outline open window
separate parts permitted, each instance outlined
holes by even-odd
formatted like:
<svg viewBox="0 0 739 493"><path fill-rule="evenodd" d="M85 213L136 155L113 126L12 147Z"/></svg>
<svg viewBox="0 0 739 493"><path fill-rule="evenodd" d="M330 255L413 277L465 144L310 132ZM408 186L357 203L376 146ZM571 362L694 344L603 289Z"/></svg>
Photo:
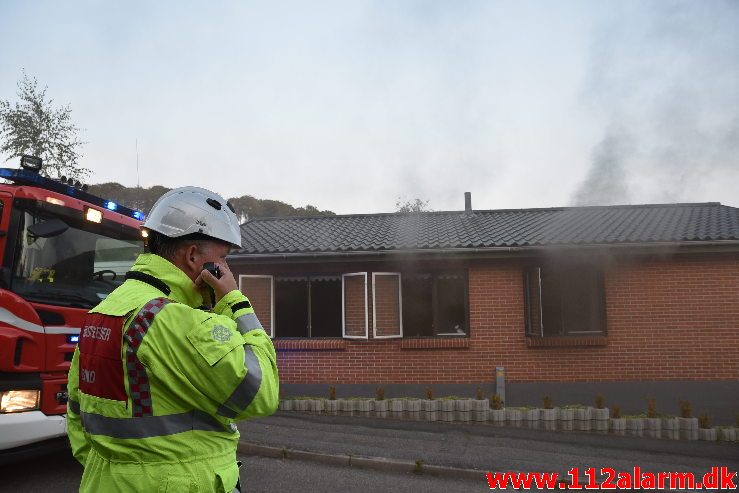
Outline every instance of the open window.
<svg viewBox="0 0 739 493"><path fill-rule="evenodd" d="M468 310L467 279L465 273L461 271L453 272L404 272L402 281L403 319L404 337L460 336L468 335Z"/></svg>
<svg viewBox="0 0 739 493"><path fill-rule="evenodd" d="M348 273L342 275L342 295L341 299L342 315L342 335L346 338L367 339L368 335L367 272L359 272L357 273Z"/></svg>
<svg viewBox="0 0 739 493"><path fill-rule="evenodd" d="M542 313L543 307L541 301L542 286L541 277L541 267L533 267L524 271L524 290L526 302L525 304L526 330L526 335L531 336L544 336L543 327Z"/></svg>
<svg viewBox="0 0 739 493"><path fill-rule="evenodd" d="M526 331L526 335L542 337L593 335L604 335L606 331L604 293L602 270L596 266L584 264L563 266L545 265L529 268L524 272Z"/></svg>
<svg viewBox="0 0 739 493"><path fill-rule="evenodd" d="M403 336L401 274L396 272L373 272L372 277L373 303L373 337L378 339L385 338L398 338Z"/></svg>
<svg viewBox="0 0 739 493"><path fill-rule="evenodd" d="M285 275L281 276L261 275L243 275L239 277L241 290L248 296L257 316L271 337L284 338L367 338L368 328L367 284L367 273L352 273L343 275L335 274Z"/></svg>
<svg viewBox="0 0 739 493"><path fill-rule="evenodd" d="M342 337L342 278L338 275L310 276L309 283L309 301L310 337Z"/></svg>
<svg viewBox="0 0 739 493"><path fill-rule="evenodd" d="M299 276L280 276L275 278L275 297L276 337L299 337L303 338L342 337L341 313L342 284L340 275L301 275Z"/></svg>
<svg viewBox="0 0 739 493"><path fill-rule="evenodd" d="M270 275L239 275L239 288L249 299L257 317L265 330L270 337L274 337L274 278Z"/></svg>

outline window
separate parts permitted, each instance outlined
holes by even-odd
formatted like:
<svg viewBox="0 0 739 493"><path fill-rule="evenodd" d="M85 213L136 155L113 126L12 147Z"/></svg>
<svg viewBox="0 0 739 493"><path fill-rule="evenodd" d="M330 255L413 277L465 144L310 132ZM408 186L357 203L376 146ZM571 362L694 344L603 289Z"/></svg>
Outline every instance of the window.
<svg viewBox="0 0 739 493"><path fill-rule="evenodd" d="M405 336L462 336L468 334L467 299L467 283L466 274L462 272L451 272L419 273L403 273L402 284L402 310L403 330Z"/></svg>
<svg viewBox="0 0 739 493"><path fill-rule="evenodd" d="M342 275L342 333L344 338L361 339L367 339L368 335L367 276L366 272L350 273Z"/></svg>
<svg viewBox="0 0 739 493"><path fill-rule="evenodd" d="M526 330L527 335L543 337L552 336L567 336L601 334L605 334L605 309L602 271L596 267L588 265L548 266L527 268L524 275Z"/></svg>
<svg viewBox="0 0 739 493"><path fill-rule="evenodd" d="M367 272L361 273L281 276L261 275L239 275L240 288L249 299L263 327L270 337L291 338L368 338Z"/></svg>
<svg viewBox="0 0 739 493"><path fill-rule="evenodd" d="M275 310L275 337L342 337L342 280L340 275L320 276L284 276L275 278L274 302Z"/></svg>
<svg viewBox="0 0 739 493"><path fill-rule="evenodd" d="M27 210L22 213L20 234L15 253L12 278L12 289L21 296L32 301L70 307L92 308L123 282L125 274L133 264L138 254L143 253L143 242L136 229L124 230L117 227L105 228L85 220L62 219L39 211Z"/></svg>

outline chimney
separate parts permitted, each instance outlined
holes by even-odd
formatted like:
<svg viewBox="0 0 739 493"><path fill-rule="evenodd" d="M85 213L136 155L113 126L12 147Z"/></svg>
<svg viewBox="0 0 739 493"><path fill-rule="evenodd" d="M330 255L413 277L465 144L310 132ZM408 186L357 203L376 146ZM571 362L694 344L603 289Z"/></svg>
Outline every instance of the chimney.
<svg viewBox="0 0 739 493"><path fill-rule="evenodd" d="M471 199L471 192L466 192L464 193L465 201L465 212L470 213L472 212Z"/></svg>

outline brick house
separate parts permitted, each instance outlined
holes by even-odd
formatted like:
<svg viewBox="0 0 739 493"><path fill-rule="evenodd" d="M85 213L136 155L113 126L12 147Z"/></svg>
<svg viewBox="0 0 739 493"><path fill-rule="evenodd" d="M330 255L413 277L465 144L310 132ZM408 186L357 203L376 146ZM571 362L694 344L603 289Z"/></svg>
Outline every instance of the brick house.
<svg viewBox="0 0 739 493"><path fill-rule="evenodd" d="M228 260L263 324L274 338L283 389L287 395L326 395L328 385L336 385L339 395L371 396L380 384L388 395L422 396L429 386L436 395L474 395L476 388L504 393L507 405L538 405L547 393L558 404L575 403L592 404L595 394L602 393L609 405L619 404L624 412L644 412L648 397L656 398L658 412L677 413L679 399L691 400L696 414L707 409L717 422L734 421L739 402L739 209L715 203L507 210L472 210L468 195L465 211L262 219L250 220L242 226L244 247Z"/></svg>

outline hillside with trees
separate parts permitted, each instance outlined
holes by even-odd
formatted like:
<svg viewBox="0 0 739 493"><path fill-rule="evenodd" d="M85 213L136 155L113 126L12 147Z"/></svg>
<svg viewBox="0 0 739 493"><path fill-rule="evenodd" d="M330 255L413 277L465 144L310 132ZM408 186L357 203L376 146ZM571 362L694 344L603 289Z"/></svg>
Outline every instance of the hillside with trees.
<svg viewBox="0 0 739 493"><path fill-rule="evenodd" d="M333 211L326 210L322 211L310 204L303 207L294 207L284 202L267 199L258 199L248 195L227 199L233 206L241 223L250 219L262 217L310 216L319 215L335 215ZM109 199L126 206L143 211L148 212L159 197L171 189L166 187L157 185L149 188L137 187L126 187L117 182L89 185L89 193Z"/></svg>

